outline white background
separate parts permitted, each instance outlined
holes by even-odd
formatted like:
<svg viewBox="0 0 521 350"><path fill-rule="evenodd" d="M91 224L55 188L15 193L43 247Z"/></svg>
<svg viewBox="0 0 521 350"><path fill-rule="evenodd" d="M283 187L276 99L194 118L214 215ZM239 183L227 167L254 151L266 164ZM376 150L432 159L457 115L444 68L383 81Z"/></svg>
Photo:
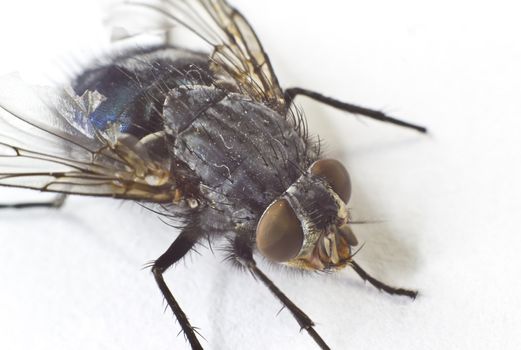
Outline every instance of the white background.
<svg viewBox="0 0 521 350"><path fill-rule="evenodd" d="M317 324L317 330L333 349L513 349L521 348L521 266L519 216L521 209L521 53L519 9L514 1L283 1L234 1L255 27L284 86L302 86L369 107L378 108L431 129L429 136L343 114L301 98L313 131L321 133L329 155L340 158L349 168L355 188L351 205L356 219L385 220L378 224L356 226L356 233L366 246L357 256L358 262L377 277L393 285L419 288L418 300L387 296L366 285L350 270L333 275L299 276L268 270L268 274ZM163 312L164 304L150 273L140 267L161 254L178 233L135 205L100 199L70 198L62 210L0 211L0 349L189 349L169 311ZM200 327L206 349L316 349L316 344L298 326L286 310L277 315L280 305L261 284L221 263L222 255L203 250L168 272L166 279L195 326ZM48 61L66 71L65 56L81 60L106 39L101 24L102 7L86 1L25 1L0 4L0 67L3 73L16 69L46 70ZM7 202L22 198L44 199L39 193L2 190L0 199Z"/></svg>

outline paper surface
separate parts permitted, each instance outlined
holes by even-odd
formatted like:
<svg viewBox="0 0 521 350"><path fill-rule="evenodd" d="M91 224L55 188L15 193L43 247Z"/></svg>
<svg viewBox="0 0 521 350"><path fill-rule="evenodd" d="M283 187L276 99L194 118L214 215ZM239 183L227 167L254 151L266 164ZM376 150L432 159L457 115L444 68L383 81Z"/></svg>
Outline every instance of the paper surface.
<svg viewBox="0 0 521 350"><path fill-rule="evenodd" d="M350 205L355 219L383 222L353 227L364 247L355 258L369 273L392 285L420 289L416 301L386 295L365 284L350 269L333 275L302 275L266 268L266 272L281 289L317 323L316 329L333 349L517 349L521 347L520 229L517 222L521 206L520 163L521 141L521 55L519 7L515 2L438 2L429 5L411 1L316 2L232 1L252 23L284 87L300 86L368 107L382 109L394 116L429 127L429 136L342 113L303 98L298 100L309 119L311 132L320 134L328 154L346 163L353 181L353 197ZM190 349L171 313L166 307L149 271L141 269L145 263L161 255L178 233L135 204L100 199L74 197L60 210L0 211L0 348L14 350L37 349ZM204 349L319 349L300 328L286 309L278 313L281 306L259 282L221 262L223 254L203 249L166 273L167 282L194 325L200 328ZM0 65L5 73L18 64L38 66L47 56L73 54L81 43L91 47L101 38L100 9L91 4L60 1L37 2L30 0L16 7L14 3L1 5L0 35L3 43ZM2 201L45 198L38 193L1 189Z"/></svg>

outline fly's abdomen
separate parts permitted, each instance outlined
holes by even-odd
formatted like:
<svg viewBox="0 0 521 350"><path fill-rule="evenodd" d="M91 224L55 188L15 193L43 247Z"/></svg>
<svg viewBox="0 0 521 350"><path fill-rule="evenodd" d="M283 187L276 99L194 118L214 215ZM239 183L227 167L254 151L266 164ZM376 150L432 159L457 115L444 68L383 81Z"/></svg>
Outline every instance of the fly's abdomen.
<svg viewBox="0 0 521 350"><path fill-rule="evenodd" d="M99 92L105 99L93 112L90 116L91 123L98 130L103 131L114 123L118 123L120 132L132 135L139 139L164 129L162 113L164 99L170 90L186 84L202 84L209 83L210 79L207 73L207 56L185 50L161 47L147 50L132 51L119 57L113 58L110 63L86 71L76 79L73 86L76 93L81 96L87 90Z"/></svg>

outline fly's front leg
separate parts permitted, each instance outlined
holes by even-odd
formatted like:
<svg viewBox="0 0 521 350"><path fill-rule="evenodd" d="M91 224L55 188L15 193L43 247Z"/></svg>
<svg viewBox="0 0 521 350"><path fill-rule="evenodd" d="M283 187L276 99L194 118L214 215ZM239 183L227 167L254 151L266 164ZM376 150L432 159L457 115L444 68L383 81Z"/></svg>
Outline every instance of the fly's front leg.
<svg viewBox="0 0 521 350"><path fill-rule="evenodd" d="M371 276L360 267L355 261L351 261L350 264L353 268L356 273L365 281L367 281L371 284L376 288L384 291L389 294L394 295L400 295L407 296L413 299L417 297L418 292L414 290L410 290L402 288L398 288L390 286L376 279Z"/></svg>
<svg viewBox="0 0 521 350"><path fill-rule="evenodd" d="M423 133L428 132L425 127L413 124L391 117L380 111L374 110L343 102L323 95L316 92L300 88L292 88L285 90L286 105L289 107L296 96L301 95L306 96L317 101L338 109L347 112L361 115L384 122L386 122L400 126L413 129Z"/></svg>
<svg viewBox="0 0 521 350"><path fill-rule="evenodd" d="M62 207L66 199L67 195L63 194L59 194L54 200L46 202L30 202L10 204L0 204L0 209L22 209L42 207L47 208L53 208L58 209Z"/></svg>
<svg viewBox="0 0 521 350"><path fill-rule="evenodd" d="M304 328L322 350L329 350L330 348L316 331L314 328L315 325L313 321L280 290L258 267L254 259L253 258L251 246L248 244L243 244L242 239L238 238L234 243L235 243L233 250L235 260L242 266L250 271L254 277L262 282L270 291L290 312L303 330Z"/></svg>
<svg viewBox="0 0 521 350"><path fill-rule="evenodd" d="M179 305L163 279L163 273L170 267L185 256L194 246L197 242L201 235L200 231L190 227L186 227L181 233L164 254L159 257L152 265L152 272L159 288L178 321L193 350L202 350L203 348L197 338L195 329L190 323L186 315Z"/></svg>

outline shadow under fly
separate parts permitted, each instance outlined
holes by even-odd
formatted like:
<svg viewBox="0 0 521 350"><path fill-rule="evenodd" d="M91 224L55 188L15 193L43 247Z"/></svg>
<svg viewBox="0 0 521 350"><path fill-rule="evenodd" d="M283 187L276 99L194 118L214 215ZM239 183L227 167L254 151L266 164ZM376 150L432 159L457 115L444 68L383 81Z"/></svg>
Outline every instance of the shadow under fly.
<svg viewBox="0 0 521 350"><path fill-rule="evenodd" d="M20 203L3 206L24 209L36 206L60 207L68 194L116 198L136 201L160 214L167 223L180 229L180 234L166 251L150 265L154 279L179 323L192 349L202 349L198 334L164 280L163 274L199 244L211 241L225 250L230 263L249 273L275 296L321 349L330 349L325 340L319 335L311 318L285 295L257 265L255 255L261 256L271 263L308 271L335 271L349 266L364 280L387 293L415 298L417 291L392 287L370 276L353 258L358 241L352 230L347 207L351 194L351 185L348 171L338 160L323 158L319 143L310 137L304 117L294 105L294 98L303 96L347 112L408 128L425 133L425 128L387 116L381 112L343 102L303 88L282 88L257 36L240 12L223 0L179 0L163 1L145 1L126 5L158 16L157 29L168 31L184 29L207 47L206 51L193 50L183 46L166 44L129 49L106 59L78 74L69 87L54 89L26 89L23 97L37 100L37 115L33 115L8 94L1 95L0 185L26 188L58 193L56 200L46 203Z"/></svg>

